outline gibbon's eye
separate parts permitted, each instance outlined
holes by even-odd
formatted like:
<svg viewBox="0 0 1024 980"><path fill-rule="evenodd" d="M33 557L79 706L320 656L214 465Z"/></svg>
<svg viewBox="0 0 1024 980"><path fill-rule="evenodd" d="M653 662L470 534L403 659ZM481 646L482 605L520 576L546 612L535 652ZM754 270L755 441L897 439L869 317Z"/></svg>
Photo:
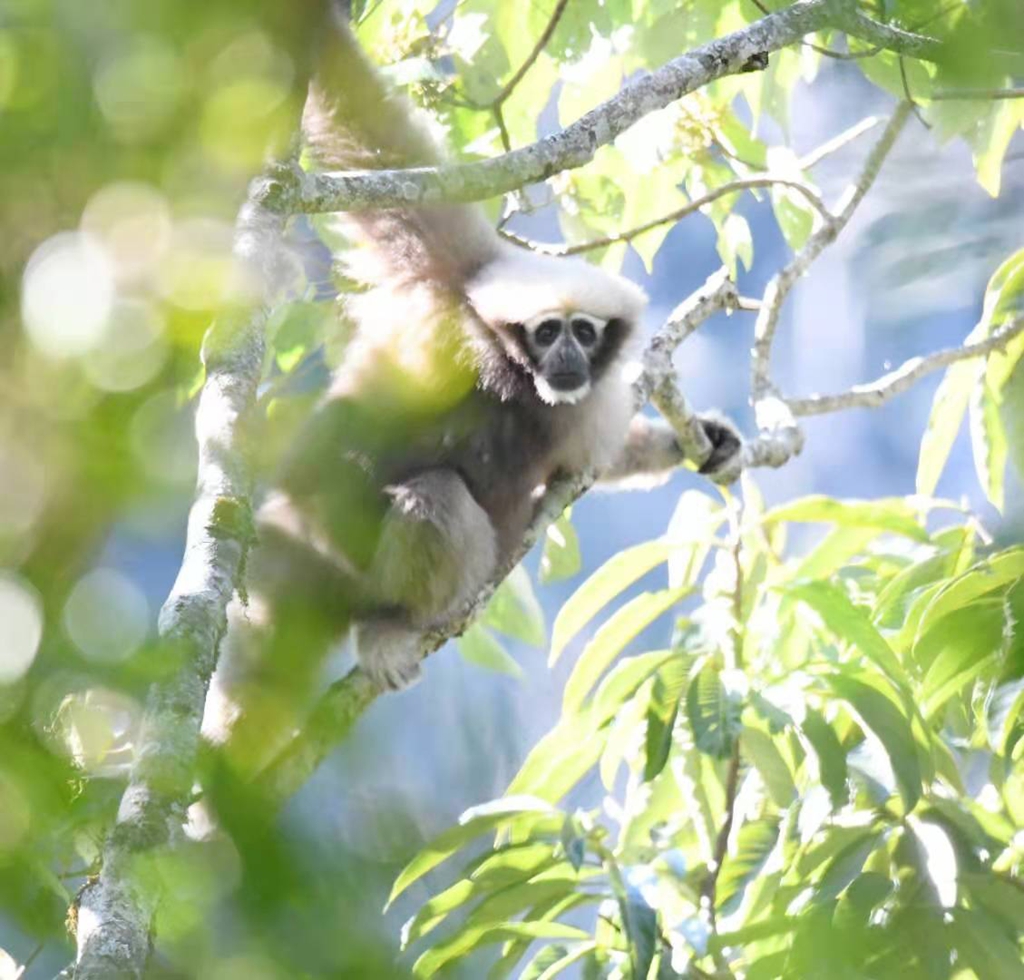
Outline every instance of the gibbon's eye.
<svg viewBox="0 0 1024 980"><path fill-rule="evenodd" d="M593 345L597 339L597 333L595 328L591 322L581 318L579 319L574 319L571 324L573 333L580 344L586 347Z"/></svg>
<svg viewBox="0 0 1024 980"><path fill-rule="evenodd" d="M537 344L544 347L550 346L557 339L561 332L562 328L562 322L556 319L550 319L542 322L536 329L534 333L534 339Z"/></svg>

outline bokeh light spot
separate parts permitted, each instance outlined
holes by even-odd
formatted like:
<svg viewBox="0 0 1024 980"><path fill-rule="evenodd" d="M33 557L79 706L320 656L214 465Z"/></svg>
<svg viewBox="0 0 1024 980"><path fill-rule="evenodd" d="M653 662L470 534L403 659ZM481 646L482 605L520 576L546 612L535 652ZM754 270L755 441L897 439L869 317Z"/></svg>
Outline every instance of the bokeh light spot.
<svg viewBox="0 0 1024 980"><path fill-rule="evenodd" d="M176 108L183 88L183 71L179 57L171 47L155 37L139 36L99 68L94 79L95 99L115 135L126 142L145 140L159 133Z"/></svg>
<svg viewBox="0 0 1024 980"><path fill-rule="evenodd" d="M26 673L35 658L43 632L43 615L41 603L34 591L14 577L0 572L0 684L12 684Z"/></svg>
<svg viewBox="0 0 1024 980"><path fill-rule="evenodd" d="M103 332L114 298L113 267L106 254L96 241L80 233L64 232L53 236L37 248L27 264L23 279L22 300L22 317L28 336L40 351L52 357L67 357L81 354L95 346Z"/></svg>
<svg viewBox="0 0 1024 980"><path fill-rule="evenodd" d="M119 662L132 655L146 638L149 626L149 606L144 594L130 579L114 569L100 568L91 571L79 580L66 601L63 620L68 636L85 657L100 662Z"/></svg>
<svg viewBox="0 0 1024 980"><path fill-rule="evenodd" d="M113 392L130 391L153 379L165 362L168 354L168 345L164 336L164 319L159 309L152 304L141 300L125 300L116 303L108 320L100 346L84 355L82 363L85 374L96 387Z"/></svg>
<svg viewBox="0 0 1024 980"><path fill-rule="evenodd" d="M169 254L160 269L159 287L162 294L172 303L187 310L209 310L218 307L224 294L232 266L233 229L226 223L204 218L181 222L174 228Z"/></svg>
<svg viewBox="0 0 1024 980"><path fill-rule="evenodd" d="M0 539L23 534L30 530L42 511L45 502L46 484L44 467L34 455L17 442L6 442L0 439Z"/></svg>
<svg viewBox="0 0 1024 980"><path fill-rule="evenodd" d="M116 182L107 185L93 195L82 214L81 228L102 244L114 264L118 278L131 280L150 272L169 246L172 228L170 209L165 197L153 187L139 182Z"/></svg>
<svg viewBox="0 0 1024 980"><path fill-rule="evenodd" d="M130 427L130 443L148 476L177 485L191 485L195 480L197 453L191 413L181 407L174 392L166 391L151 397L136 412Z"/></svg>

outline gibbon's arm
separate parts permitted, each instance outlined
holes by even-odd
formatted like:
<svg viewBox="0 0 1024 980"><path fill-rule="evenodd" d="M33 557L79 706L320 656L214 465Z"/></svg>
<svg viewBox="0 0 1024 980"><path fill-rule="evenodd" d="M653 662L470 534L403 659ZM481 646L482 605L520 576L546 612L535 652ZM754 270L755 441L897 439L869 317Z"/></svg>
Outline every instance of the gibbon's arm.
<svg viewBox="0 0 1024 980"><path fill-rule="evenodd" d="M341 12L330 10L318 45L302 125L307 150L313 166L324 171L404 168L437 165L444 156L429 133L425 119L417 114L407 99L390 91L359 45ZM366 250L356 265L357 277L374 284L419 284L425 280L456 290L499 252L500 239L477 206L448 204L405 209L376 210L345 215L346 232Z"/></svg>
<svg viewBox="0 0 1024 980"><path fill-rule="evenodd" d="M611 467L599 474L600 483L611 489L645 489L663 485L686 459L675 432L665 419L637 414L633 417L622 452ZM699 468L699 472L712 478L730 468L737 453L742 450L742 436L730 420L716 412L708 412L699 416L699 421L712 446L711 454Z"/></svg>

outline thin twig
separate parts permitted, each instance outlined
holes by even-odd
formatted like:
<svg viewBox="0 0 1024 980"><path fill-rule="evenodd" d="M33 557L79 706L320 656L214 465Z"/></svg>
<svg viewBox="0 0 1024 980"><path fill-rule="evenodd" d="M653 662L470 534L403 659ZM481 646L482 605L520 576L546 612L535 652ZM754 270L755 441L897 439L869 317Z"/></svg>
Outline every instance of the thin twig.
<svg viewBox="0 0 1024 980"><path fill-rule="evenodd" d="M1010 87L1008 88L970 89L941 90L924 97L931 101L940 101L1003 100L1024 98L1024 87Z"/></svg>
<svg viewBox="0 0 1024 980"><path fill-rule="evenodd" d="M734 822L742 759L740 741L738 735L734 741L725 786L724 819L716 841L712 865L701 884L700 893L701 903L707 913L712 932L717 930L717 885L728 851L728 844ZM741 518L735 501L730 511L734 576L731 598L733 616L731 669L743 670L743 617L742 613L744 581L742 563L742 535Z"/></svg>
<svg viewBox="0 0 1024 980"><path fill-rule="evenodd" d="M543 254L561 256L574 255L620 243L626 243L643 234L665 224L677 222L724 196L752 189L784 186L796 190L825 218L831 217L823 201L814 189L804 182L768 173L729 182L709 192L666 214L619 233L573 245L555 245L540 243L514 235L505 233L505 237L517 244Z"/></svg>
<svg viewBox="0 0 1024 980"><path fill-rule="evenodd" d="M881 118L877 116L868 116L846 130L822 144L799 159L798 166L800 170L809 170L826 158L844 147L872 129L881 122Z"/></svg>
<svg viewBox="0 0 1024 980"><path fill-rule="evenodd" d="M848 189L840 203L834 216L811 235L798 255L768 283L755 326L755 336L752 354L752 395L755 402L772 394L773 387L770 378L771 349L784 301L795 284L825 248L833 242L845 227L875 179L885 158L891 149L908 116L909 104L903 101L897 108L882 134L869 154L858 180Z"/></svg>
<svg viewBox="0 0 1024 980"><path fill-rule="evenodd" d="M537 60L548 44L568 4L568 0L557 0L545 28L531 51L517 70L491 102L492 108L498 108L510 97L518 85Z"/></svg>
<svg viewBox="0 0 1024 980"><path fill-rule="evenodd" d="M845 392L828 395L815 395L804 398L785 398L786 403L794 416L800 417L828 413L854 408L876 408L909 389L927 375L962 360L982 356L1003 349L1010 340L1024 332L1024 315L1002 326L984 340L909 359L897 368L872 382L855 386Z"/></svg>

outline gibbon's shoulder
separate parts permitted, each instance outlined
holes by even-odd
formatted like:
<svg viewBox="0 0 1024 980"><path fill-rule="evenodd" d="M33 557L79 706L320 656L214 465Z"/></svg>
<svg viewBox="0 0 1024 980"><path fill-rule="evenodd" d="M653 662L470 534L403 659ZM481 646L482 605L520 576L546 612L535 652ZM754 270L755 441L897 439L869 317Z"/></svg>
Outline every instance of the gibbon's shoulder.
<svg viewBox="0 0 1024 980"><path fill-rule="evenodd" d="M524 322L541 313L552 311L583 311L607 320L620 319L636 327L646 305L646 295L640 287L624 277L609 272L580 258L543 255L503 241L492 258L467 282L466 295L477 315L487 324L495 326Z"/></svg>

